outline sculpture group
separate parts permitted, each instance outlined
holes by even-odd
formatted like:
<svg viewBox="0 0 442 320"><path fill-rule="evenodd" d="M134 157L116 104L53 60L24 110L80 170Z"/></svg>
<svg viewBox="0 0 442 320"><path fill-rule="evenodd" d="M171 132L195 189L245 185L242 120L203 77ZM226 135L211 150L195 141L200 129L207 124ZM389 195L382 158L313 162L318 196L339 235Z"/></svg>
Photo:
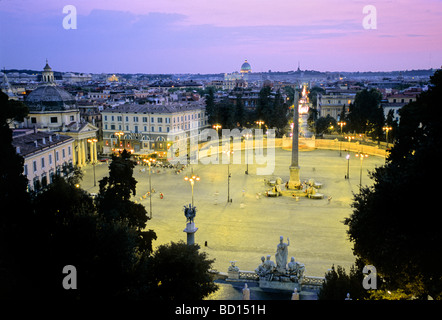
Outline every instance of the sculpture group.
<svg viewBox="0 0 442 320"><path fill-rule="evenodd" d="M287 243L283 243L283 238L281 235L280 239L280 243L277 245L277 249L275 255L275 259L276 263L270 260L271 256L267 254L267 257L261 257L262 262L255 271L261 280L271 281L292 282L300 283L302 280L304 274L305 268L304 264L295 261L295 257L291 257L290 263L287 263L288 253L288 247L290 244L289 238L287 238Z"/></svg>

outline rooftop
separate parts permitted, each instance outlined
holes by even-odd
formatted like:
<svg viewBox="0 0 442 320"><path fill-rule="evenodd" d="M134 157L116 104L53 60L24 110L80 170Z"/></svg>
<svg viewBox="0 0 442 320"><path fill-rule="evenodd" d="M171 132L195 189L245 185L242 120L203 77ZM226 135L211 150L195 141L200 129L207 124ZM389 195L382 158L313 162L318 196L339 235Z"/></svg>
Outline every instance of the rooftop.
<svg viewBox="0 0 442 320"><path fill-rule="evenodd" d="M171 103L163 105L147 104L126 104L113 108L108 108L101 113L174 113L186 111L196 110L200 110L205 109L204 105L198 102L185 102L181 103Z"/></svg>
<svg viewBox="0 0 442 320"><path fill-rule="evenodd" d="M51 148L55 146L66 142L74 138L64 135L60 135L55 133L34 131L33 129L20 129L13 131L13 141L12 143L18 152L17 153L24 157L28 156L43 150L44 149Z"/></svg>

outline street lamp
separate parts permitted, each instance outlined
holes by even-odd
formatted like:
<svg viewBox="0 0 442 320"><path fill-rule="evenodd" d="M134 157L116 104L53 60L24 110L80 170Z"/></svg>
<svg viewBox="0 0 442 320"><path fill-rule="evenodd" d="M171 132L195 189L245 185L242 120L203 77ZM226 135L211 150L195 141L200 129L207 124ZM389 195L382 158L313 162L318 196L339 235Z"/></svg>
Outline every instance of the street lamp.
<svg viewBox="0 0 442 320"><path fill-rule="evenodd" d="M342 127L346 125L346 122L342 121L341 121L337 123L340 127L341 129L341 136L342 134ZM341 143L342 143L340 139L340 154L339 154L341 157Z"/></svg>
<svg viewBox="0 0 442 320"><path fill-rule="evenodd" d="M193 175L189 178L188 176L185 176L184 180L190 182L192 190L192 208L194 205L194 185L195 181L200 181L200 177L195 175Z"/></svg>
<svg viewBox="0 0 442 320"><path fill-rule="evenodd" d="M245 174L249 175L248 174L248 155L249 151L248 153L249 147L248 142L249 138L253 137L251 133L248 133L244 135L244 136L246 140L246 160L247 168L245 172Z"/></svg>
<svg viewBox="0 0 442 320"><path fill-rule="evenodd" d="M360 186L359 188L361 192L362 186L362 165L364 158L367 158L368 156L368 154L363 154L365 153L358 152L355 156L360 158Z"/></svg>
<svg viewBox="0 0 442 320"><path fill-rule="evenodd" d="M391 129L392 131L392 127L388 126L384 126L383 129L383 131L386 131L386 135L387 149L388 147L388 134Z"/></svg>
<svg viewBox="0 0 442 320"><path fill-rule="evenodd" d="M231 176L230 171L230 155L234 153L233 151L229 150L230 151L225 151L225 153L229 156L228 169L228 193L227 202L232 202L232 199L230 197L230 180Z"/></svg>
<svg viewBox="0 0 442 320"><path fill-rule="evenodd" d="M151 163L156 161L154 160L156 159L150 158L148 159L143 159L143 162L147 163L149 167L149 190L150 206L150 210L149 215L150 213L150 220L152 217L152 194L151 177Z"/></svg>
<svg viewBox="0 0 442 320"><path fill-rule="evenodd" d="M120 147L121 142L120 140L122 135L123 137L124 133L125 132L120 131L119 132L115 132L115 135L118 136L118 150Z"/></svg>
<svg viewBox="0 0 442 320"><path fill-rule="evenodd" d="M255 122L257 125L258 123L259 129L261 129L261 124L262 126L265 122L261 120Z"/></svg>
<svg viewBox="0 0 442 320"><path fill-rule="evenodd" d="M347 172L346 179L349 179L349 166L350 156L349 152L346 156L347 162Z"/></svg>

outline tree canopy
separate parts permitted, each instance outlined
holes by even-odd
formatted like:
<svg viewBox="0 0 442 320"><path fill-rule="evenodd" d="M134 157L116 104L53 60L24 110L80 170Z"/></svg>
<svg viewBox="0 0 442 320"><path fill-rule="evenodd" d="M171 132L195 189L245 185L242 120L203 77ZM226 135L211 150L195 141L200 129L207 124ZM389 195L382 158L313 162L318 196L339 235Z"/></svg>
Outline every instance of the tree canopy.
<svg viewBox="0 0 442 320"><path fill-rule="evenodd" d="M386 284L392 290L396 289L418 297L430 296L442 299L442 272L440 266L442 262L442 235L439 229L439 214L437 210L437 191L433 188L442 178L442 173L437 168L438 160L434 153L442 147L442 71L438 70L431 79L431 85L428 91L421 94L416 101L403 107L400 112L401 118L395 143L385 165L374 170L371 175L374 182L373 186L364 188L355 197L353 205L353 214L345 221L350 239L354 244L354 252L366 264L374 265Z"/></svg>

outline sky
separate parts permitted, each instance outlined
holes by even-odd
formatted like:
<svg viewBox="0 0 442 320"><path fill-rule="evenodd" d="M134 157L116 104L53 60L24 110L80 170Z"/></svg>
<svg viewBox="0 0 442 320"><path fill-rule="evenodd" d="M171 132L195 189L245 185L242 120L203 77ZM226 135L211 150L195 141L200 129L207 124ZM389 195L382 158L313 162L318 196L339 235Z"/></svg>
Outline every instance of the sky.
<svg viewBox="0 0 442 320"><path fill-rule="evenodd" d="M387 71L438 68L442 66L442 0L270 0L61 0L0 0L0 68L42 70L47 58L53 70L65 72L104 73L225 73L238 71L246 58L255 72L296 70L299 63L302 70L332 71ZM76 10L62 10L67 5Z"/></svg>

